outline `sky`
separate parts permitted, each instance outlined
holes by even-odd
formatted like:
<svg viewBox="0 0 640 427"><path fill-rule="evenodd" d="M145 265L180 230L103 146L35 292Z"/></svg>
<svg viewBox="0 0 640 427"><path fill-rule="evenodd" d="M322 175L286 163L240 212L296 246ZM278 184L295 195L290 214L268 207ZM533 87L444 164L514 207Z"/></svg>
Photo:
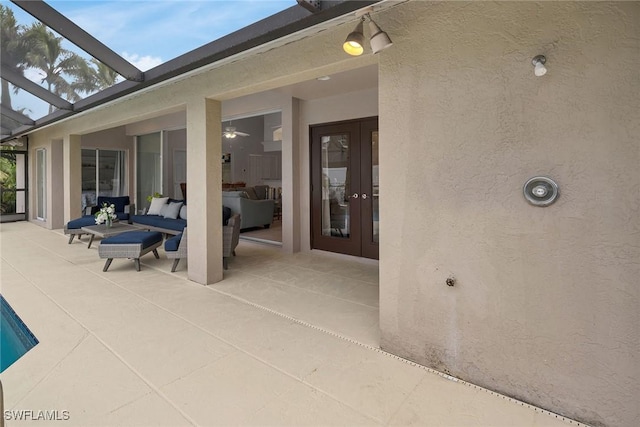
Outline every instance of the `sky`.
<svg viewBox="0 0 640 427"><path fill-rule="evenodd" d="M158 65L285 9L297 5L296 0L117 0L113 1L91 0L46 0L48 4L66 16L90 34L143 71L150 69ZM38 118L47 114L48 104L21 90L17 95L12 95L12 102L14 109L22 107L28 108L27 115L33 118ZM12 9L19 23L29 25L35 19L9 1L1 0L0 3ZM39 82L38 75L31 71L24 74L32 80ZM80 49L67 43L64 48L76 51Z"/></svg>

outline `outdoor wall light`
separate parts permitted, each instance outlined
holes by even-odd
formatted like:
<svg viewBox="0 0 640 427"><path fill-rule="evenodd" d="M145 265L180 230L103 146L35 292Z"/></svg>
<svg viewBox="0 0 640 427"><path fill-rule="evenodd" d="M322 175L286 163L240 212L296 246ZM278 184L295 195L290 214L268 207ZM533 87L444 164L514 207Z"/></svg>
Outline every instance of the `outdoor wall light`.
<svg viewBox="0 0 640 427"><path fill-rule="evenodd" d="M381 51L393 45L393 43L387 33L381 30L379 26L374 22L368 14L366 15L369 19L369 28L371 33L370 42L371 47L374 54L376 54Z"/></svg>
<svg viewBox="0 0 640 427"><path fill-rule="evenodd" d="M343 50L348 54L353 56L357 56L361 55L364 51L364 42L363 25L364 19L363 17L354 30L347 37L347 38L343 44Z"/></svg>
<svg viewBox="0 0 640 427"><path fill-rule="evenodd" d="M371 34L370 39L370 43L373 53L375 54L389 47L393 44L390 38L386 32L382 31L369 15L371 8L368 8L355 14L357 17L361 17L361 21L357 25L355 29L347 37L347 38L343 44L343 50L350 55L355 56L361 55L364 51L364 41L363 24L365 20L365 17L369 19L369 29Z"/></svg>
<svg viewBox="0 0 640 427"><path fill-rule="evenodd" d="M544 64L546 63L546 57L543 55L537 55L532 59L532 63L534 67L534 72L535 76L540 77L546 74L547 73L547 69Z"/></svg>

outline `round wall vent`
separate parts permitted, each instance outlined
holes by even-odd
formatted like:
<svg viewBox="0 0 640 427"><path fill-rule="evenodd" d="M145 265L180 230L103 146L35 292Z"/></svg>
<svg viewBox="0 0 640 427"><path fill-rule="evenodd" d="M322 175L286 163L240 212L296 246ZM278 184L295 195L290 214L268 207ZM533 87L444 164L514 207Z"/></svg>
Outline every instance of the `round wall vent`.
<svg viewBox="0 0 640 427"><path fill-rule="evenodd" d="M523 189L525 199L533 205L543 207L548 206L555 202L559 195L558 186L553 180L547 177L533 177L526 182Z"/></svg>

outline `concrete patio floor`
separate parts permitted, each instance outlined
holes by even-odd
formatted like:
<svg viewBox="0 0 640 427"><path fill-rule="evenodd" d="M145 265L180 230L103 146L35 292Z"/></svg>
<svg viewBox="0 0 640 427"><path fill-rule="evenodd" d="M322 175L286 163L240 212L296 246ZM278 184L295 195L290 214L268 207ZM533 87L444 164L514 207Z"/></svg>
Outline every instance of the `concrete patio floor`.
<svg viewBox="0 0 640 427"><path fill-rule="evenodd" d="M170 273L171 260L145 255L140 273L129 260L114 260L108 272L102 273L103 260L98 259L97 246L87 250L87 237L70 245L60 230L47 230L30 223L23 222L0 225L1 292L41 342L0 375L4 388L5 411L46 410L68 411L68 421L6 421L6 426L47 425L81 426L298 425L489 426L580 426L576 422L473 385L446 376L381 351L378 347L378 263L319 253L282 254L280 248L242 241L223 281L206 287L186 280L186 265L181 262L178 272Z"/></svg>

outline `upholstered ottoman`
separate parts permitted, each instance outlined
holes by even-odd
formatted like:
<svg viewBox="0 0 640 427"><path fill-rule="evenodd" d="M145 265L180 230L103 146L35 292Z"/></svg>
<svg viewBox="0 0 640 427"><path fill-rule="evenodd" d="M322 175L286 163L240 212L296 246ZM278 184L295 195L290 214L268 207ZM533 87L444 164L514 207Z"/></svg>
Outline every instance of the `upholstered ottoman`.
<svg viewBox="0 0 640 427"><path fill-rule="evenodd" d="M159 257L157 249L162 243L163 237L160 232L150 231L129 231L102 240L98 248L100 258L107 258L103 271L107 271L111 263L114 258L127 258L134 259L137 272L140 271L140 263L139 258L143 255L152 251L157 259Z"/></svg>
<svg viewBox="0 0 640 427"><path fill-rule="evenodd" d="M78 239L80 239L81 235L86 233L80 228L88 226L96 225L95 218L93 215L85 215L83 217L69 221L64 227L64 235L70 235L68 243L71 244L75 236L78 236Z"/></svg>

